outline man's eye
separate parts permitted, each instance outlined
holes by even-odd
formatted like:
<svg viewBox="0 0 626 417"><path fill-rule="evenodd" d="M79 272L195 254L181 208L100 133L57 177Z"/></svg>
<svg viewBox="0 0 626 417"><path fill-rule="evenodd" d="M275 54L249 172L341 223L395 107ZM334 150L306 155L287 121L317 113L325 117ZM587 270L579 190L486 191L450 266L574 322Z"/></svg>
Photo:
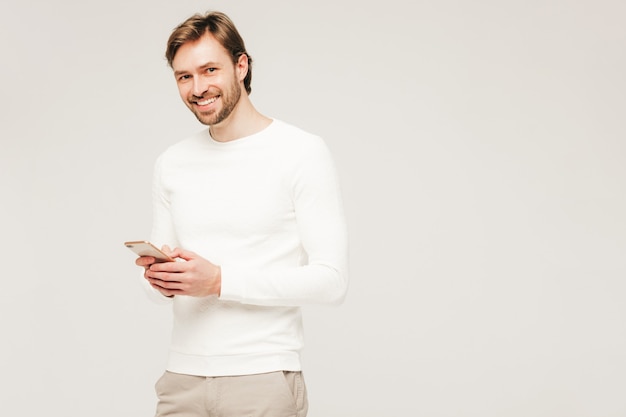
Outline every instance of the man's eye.
<svg viewBox="0 0 626 417"><path fill-rule="evenodd" d="M181 81L183 81L191 78L191 76L189 75L182 75L177 78Z"/></svg>
<svg viewBox="0 0 626 417"><path fill-rule="evenodd" d="M218 70L216 69L218 68L210 67L212 68L207 68L207 72L212 73Z"/></svg>

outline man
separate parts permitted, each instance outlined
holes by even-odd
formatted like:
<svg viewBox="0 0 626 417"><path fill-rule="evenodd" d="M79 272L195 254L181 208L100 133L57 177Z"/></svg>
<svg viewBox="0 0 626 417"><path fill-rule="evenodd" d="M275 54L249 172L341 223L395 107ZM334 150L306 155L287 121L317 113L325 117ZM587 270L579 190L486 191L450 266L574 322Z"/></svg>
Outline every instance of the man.
<svg viewBox="0 0 626 417"><path fill-rule="evenodd" d="M139 257L136 263L145 268L144 277L155 297L173 302L174 324L167 370L156 384L158 397L157 416L306 416L307 396L301 370L300 353L303 342L300 306L315 303L335 304L341 302L347 289L347 238L338 182L329 151L321 139L278 120L266 117L256 110L249 99L252 61L235 26L225 14L214 12L203 15L194 15L174 30L168 41L166 57L173 70L182 100L207 129L168 148L156 162L153 186L153 223L152 240L178 262L156 263L152 257Z"/></svg>

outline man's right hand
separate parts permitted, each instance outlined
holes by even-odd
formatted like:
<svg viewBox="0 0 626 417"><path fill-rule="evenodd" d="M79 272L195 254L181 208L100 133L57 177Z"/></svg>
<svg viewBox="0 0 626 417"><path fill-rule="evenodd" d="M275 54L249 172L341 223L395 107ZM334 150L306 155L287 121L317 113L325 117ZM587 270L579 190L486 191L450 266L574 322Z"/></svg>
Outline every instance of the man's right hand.
<svg viewBox="0 0 626 417"><path fill-rule="evenodd" d="M143 256L136 259L136 265L144 268L144 278L150 282L150 280L147 274L151 266L156 262L156 258L149 256ZM160 287L151 284L151 286L159 291L163 295L167 297L172 297L174 295L166 294L164 289ZM160 249L169 256L172 252L171 249L166 245L165 245Z"/></svg>

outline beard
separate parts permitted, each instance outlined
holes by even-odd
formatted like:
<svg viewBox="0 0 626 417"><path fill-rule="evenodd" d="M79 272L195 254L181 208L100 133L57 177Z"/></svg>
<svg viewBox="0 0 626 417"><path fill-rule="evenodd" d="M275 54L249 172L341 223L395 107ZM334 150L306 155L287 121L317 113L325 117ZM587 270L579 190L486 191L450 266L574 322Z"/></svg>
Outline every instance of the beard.
<svg viewBox="0 0 626 417"><path fill-rule="evenodd" d="M234 79L230 86L226 91L219 91L219 101L221 101L221 108L203 112L196 110L192 105L190 108L196 117L202 124L210 126L212 125L216 125L228 118L240 100L241 94L241 87L237 81ZM207 94L211 96L215 94Z"/></svg>

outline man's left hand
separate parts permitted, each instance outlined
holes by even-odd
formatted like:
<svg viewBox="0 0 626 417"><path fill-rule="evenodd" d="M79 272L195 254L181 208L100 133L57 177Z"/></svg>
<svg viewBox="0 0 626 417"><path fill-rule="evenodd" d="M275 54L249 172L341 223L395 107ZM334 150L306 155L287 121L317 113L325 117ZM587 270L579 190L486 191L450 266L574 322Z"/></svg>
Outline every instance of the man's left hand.
<svg viewBox="0 0 626 417"><path fill-rule="evenodd" d="M220 295L221 287L221 268L193 252L177 248L170 252L165 246L164 249L169 256L184 260L177 262L172 262L156 263L152 264L145 274L146 278L152 286L167 296L183 295L199 297L203 297L211 295Z"/></svg>

